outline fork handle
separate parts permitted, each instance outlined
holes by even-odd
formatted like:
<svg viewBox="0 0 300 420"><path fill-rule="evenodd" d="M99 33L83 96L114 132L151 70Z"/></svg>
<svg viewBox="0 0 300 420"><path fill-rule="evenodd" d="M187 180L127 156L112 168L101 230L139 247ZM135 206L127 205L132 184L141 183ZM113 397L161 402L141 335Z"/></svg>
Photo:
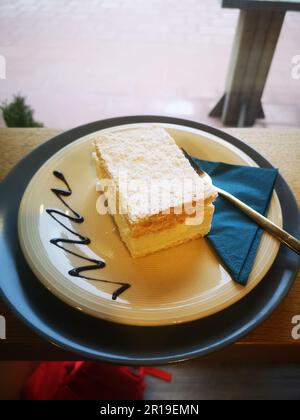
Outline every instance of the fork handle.
<svg viewBox="0 0 300 420"><path fill-rule="evenodd" d="M234 204L246 214L250 218L256 222L259 226L272 235L282 243L287 246L299 255L300 255L300 241L259 213L231 194L219 188L217 188L219 194L227 199Z"/></svg>

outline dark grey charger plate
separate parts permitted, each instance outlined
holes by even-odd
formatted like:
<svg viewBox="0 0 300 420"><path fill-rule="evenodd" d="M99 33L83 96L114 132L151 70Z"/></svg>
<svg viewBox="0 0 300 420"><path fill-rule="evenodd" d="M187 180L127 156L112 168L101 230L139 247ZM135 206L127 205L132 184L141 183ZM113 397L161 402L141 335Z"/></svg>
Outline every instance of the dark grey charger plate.
<svg viewBox="0 0 300 420"><path fill-rule="evenodd" d="M36 149L20 162L0 185L0 218L2 225L0 232L0 280L2 295L13 311L30 327L46 339L59 346L87 357L123 364L142 365L162 364L197 357L217 350L238 340L260 324L269 316L285 297L291 286L299 268L300 258L287 248L282 247L270 271L256 289L235 305L211 317L181 325L165 327L137 327L125 326L95 319L71 308L59 300L44 288L31 271L23 257L18 241L17 218L20 201L29 181L42 164L61 148L83 136L101 129L124 124L144 122L171 123L200 129L216 135L244 151L262 167L271 167L270 163L250 147L233 137L219 130L194 122L166 117L148 116L135 116L118 118L96 122L71 130L56 137ZM282 208L285 228L293 234L299 236L300 216L296 202L289 188L280 175L276 187Z"/></svg>

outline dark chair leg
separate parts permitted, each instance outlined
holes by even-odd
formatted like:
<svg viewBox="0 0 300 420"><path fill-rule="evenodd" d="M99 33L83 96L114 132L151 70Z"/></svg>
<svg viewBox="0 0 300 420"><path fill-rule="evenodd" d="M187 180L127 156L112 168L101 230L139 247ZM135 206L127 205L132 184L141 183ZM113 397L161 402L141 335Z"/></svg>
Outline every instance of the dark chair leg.
<svg viewBox="0 0 300 420"><path fill-rule="evenodd" d="M228 74L226 86L226 92L221 99L209 114L209 116L220 117L225 125L232 126L252 126L257 118L264 118L264 113L262 107L261 100L267 78L274 54L286 12L279 12L259 10L241 10L233 48L231 62Z"/></svg>

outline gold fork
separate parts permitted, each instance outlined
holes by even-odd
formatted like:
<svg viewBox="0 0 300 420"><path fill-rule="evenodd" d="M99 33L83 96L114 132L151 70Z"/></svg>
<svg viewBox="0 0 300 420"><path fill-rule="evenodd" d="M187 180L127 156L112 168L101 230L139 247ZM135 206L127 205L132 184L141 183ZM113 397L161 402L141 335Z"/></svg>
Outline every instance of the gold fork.
<svg viewBox="0 0 300 420"><path fill-rule="evenodd" d="M268 232L279 241L287 246L299 255L300 255L300 241L262 215L234 196L226 191L222 189L215 186L216 189L219 195L224 197L239 208L241 210L250 218L256 222L261 228ZM192 157L182 148L183 153L199 176L206 180L208 183L212 183L211 177L199 167Z"/></svg>

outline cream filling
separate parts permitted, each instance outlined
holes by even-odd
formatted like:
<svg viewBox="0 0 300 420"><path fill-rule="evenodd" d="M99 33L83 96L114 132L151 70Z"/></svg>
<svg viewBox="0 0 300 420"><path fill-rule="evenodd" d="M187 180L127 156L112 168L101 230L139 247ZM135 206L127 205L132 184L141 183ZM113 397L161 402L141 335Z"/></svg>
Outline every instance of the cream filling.
<svg viewBox="0 0 300 420"><path fill-rule="evenodd" d="M132 237L129 226L122 214L115 214L113 215L115 222L117 225L122 239L128 248L133 257L140 257L168 248L173 247L194 239L202 237L208 234L211 228L211 224L214 211L214 205L210 204L205 209L204 222L200 225L188 225L184 223L178 225L172 228L158 232L152 233L137 237Z"/></svg>

